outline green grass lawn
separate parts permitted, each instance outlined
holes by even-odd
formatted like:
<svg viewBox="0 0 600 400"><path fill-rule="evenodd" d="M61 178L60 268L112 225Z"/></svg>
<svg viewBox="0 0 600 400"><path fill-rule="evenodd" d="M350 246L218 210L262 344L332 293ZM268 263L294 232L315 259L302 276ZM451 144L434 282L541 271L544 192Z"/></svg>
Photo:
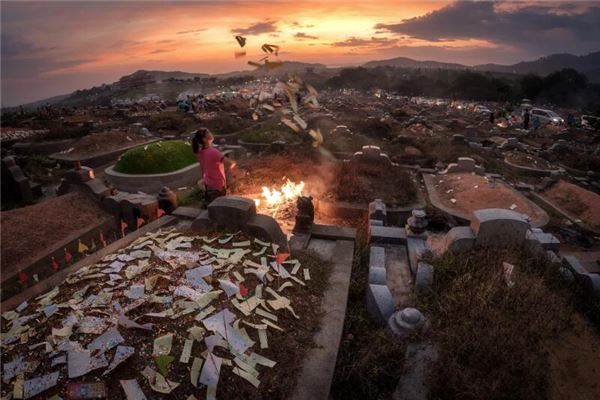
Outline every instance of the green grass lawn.
<svg viewBox="0 0 600 400"><path fill-rule="evenodd" d="M197 162L196 156L192 151L191 145L187 142L177 140L154 143L134 148L124 153L114 167L115 171L123 173L134 174L151 174L172 172L181 169Z"/></svg>

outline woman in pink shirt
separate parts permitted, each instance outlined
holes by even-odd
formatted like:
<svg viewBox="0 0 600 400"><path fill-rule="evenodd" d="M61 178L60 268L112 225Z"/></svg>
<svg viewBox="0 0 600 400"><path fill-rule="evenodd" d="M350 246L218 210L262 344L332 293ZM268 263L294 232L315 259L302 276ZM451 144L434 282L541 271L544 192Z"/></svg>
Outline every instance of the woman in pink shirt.
<svg viewBox="0 0 600 400"><path fill-rule="evenodd" d="M226 194L226 185L225 162L233 169L236 163L228 159L218 150L212 146L214 138L209 129L205 128L200 128L194 134L192 141L192 148L197 157L199 163L203 174L203 180L205 188L205 204L209 204L215 199Z"/></svg>

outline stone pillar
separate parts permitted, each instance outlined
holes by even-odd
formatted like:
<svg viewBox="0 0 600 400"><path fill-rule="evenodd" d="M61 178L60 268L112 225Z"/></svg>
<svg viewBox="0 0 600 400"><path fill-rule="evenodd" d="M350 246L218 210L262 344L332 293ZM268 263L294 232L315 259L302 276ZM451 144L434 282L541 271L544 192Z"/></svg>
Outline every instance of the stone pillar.
<svg viewBox="0 0 600 400"><path fill-rule="evenodd" d="M419 235L424 233L427 227L428 223L426 216L426 212L423 210L416 209L412 211L412 216L408 218L406 226L407 234L409 233Z"/></svg>
<svg viewBox="0 0 600 400"><path fill-rule="evenodd" d="M382 226L386 224L387 215L386 206L384 202L380 199L377 199L370 203L369 204L369 215L370 225L378 225ZM375 221L381 221L379 222L372 223Z"/></svg>

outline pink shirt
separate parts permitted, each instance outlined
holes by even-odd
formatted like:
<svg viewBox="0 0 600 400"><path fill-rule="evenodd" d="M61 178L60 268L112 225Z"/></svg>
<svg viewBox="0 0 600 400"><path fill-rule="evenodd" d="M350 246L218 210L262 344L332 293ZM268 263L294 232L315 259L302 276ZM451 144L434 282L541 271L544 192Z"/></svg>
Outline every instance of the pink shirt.
<svg viewBox="0 0 600 400"><path fill-rule="evenodd" d="M226 179L223 160L224 156L220 151L213 147L210 147L205 149L200 149L197 154L197 157L203 172L203 179L204 183L208 189L221 190L225 188Z"/></svg>

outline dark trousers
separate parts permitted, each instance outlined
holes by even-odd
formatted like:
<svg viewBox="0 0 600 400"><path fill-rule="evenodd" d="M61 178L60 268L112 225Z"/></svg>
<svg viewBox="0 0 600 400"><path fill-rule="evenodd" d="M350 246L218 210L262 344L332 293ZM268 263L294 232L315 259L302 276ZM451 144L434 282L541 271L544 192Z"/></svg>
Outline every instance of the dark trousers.
<svg viewBox="0 0 600 400"><path fill-rule="evenodd" d="M226 189L224 188L220 190L212 189L210 189L205 186L205 196L204 202L205 206L207 206L213 201L217 198L226 195Z"/></svg>

